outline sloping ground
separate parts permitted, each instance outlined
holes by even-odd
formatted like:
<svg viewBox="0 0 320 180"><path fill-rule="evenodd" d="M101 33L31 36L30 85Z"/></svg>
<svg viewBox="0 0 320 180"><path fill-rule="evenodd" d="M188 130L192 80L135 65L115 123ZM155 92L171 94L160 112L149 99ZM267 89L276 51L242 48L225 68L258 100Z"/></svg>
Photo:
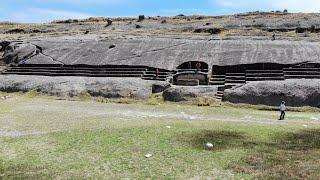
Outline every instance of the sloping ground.
<svg viewBox="0 0 320 180"><path fill-rule="evenodd" d="M238 39L240 40L227 40L191 39L180 37L183 39L175 39L168 37L160 38L154 37L150 38L136 37L129 37L118 39L105 39L101 40L93 39L70 39L66 40L62 39L44 39L36 41L28 42L11 43L13 51L7 51L4 56L4 60L8 63L13 62L23 62L29 64L48 64L55 63L72 65L77 64L102 65L141 65L160 68L164 69L173 70L181 64L187 61L203 61L209 64L209 68L213 65L230 65L260 63L270 63L291 64L303 62L307 61L312 62L320 62L320 47L319 43L290 41L248 40Z"/></svg>
<svg viewBox="0 0 320 180"><path fill-rule="evenodd" d="M275 106L279 105L282 101L286 101L288 106L309 106L320 107L320 80L305 80L296 80L274 81L251 82L242 86L233 88L234 89L225 90L224 100L229 101L235 103L260 104Z"/></svg>

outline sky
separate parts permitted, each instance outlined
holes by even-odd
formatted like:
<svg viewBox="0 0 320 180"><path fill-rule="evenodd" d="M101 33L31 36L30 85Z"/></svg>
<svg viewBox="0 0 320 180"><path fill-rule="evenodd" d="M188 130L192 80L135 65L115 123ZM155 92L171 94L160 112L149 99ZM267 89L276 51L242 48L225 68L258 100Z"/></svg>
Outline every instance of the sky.
<svg viewBox="0 0 320 180"><path fill-rule="evenodd" d="M164 16L172 16L180 14L191 15L225 15L253 11L261 11L282 10L286 9L290 12L320 12L320 0L1 0L0 5L0 21L4 21L30 23L44 23L59 19L79 19L98 16L112 17L123 16L136 16L142 14L148 16L155 16L159 15Z"/></svg>

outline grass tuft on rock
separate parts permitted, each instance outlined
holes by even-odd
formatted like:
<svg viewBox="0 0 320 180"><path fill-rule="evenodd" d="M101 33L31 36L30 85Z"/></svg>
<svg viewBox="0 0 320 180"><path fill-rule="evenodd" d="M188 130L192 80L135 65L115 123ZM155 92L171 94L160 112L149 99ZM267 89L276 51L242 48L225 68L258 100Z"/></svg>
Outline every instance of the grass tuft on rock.
<svg viewBox="0 0 320 180"><path fill-rule="evenodd" d="M25 93L26 96L30 98L35 97L40 95L40 93L37 89L33 89Z"/></svg>
<svg viewBox="0 0 320 180"><path fill-rule="evenodd" d="M83 92L80 92L78 96L76 97L78 97L80 101L87 101L92 100L92 96L86 91L81 91Z"/></svg>

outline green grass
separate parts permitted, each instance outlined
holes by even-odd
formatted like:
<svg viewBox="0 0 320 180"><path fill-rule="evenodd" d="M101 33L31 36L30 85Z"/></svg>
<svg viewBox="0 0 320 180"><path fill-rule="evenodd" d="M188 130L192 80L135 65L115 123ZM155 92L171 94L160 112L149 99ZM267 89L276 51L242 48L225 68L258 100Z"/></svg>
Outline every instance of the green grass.
<svg viewBox="0 0 320 180"><path fill-rule="evenodd" d="M193 105L187 105L164 103L154 97L150 103L116 104L112 102L102 103L91 101L78 101L56 100L52 97L32 96L17 94L9 94L10 98L6 100L0 100L0 134L2 129L11 130L26 133L15 137L9 136L0 136L0 179L122 179L126 178L135 179L207 179L319 179L320 175L319 157L320 153L320 122L311 120L310 117L320 117L317 112L289 112L286 121L277 121L277 112L227 106L218 106L200 107ZM166 112L170 116L146 116L142 113L154 113ZM205 145L208 141L214 144L213 150L206 150ZM185 118L186 115L201 117L194 120ZM148 159L143 156L149 152L154 156Z"/></svg>

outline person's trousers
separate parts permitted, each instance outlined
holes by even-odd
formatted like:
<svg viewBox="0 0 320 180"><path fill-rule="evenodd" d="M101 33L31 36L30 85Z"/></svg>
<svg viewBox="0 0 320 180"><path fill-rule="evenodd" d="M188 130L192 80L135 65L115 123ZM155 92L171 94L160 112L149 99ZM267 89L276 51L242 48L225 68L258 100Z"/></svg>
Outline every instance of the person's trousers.
<svg viewBox="0 0 320 180"><path fill-rule="evenodd" d="M284 120L285 116L285 111L281 111L280 120Z"/></svg>

